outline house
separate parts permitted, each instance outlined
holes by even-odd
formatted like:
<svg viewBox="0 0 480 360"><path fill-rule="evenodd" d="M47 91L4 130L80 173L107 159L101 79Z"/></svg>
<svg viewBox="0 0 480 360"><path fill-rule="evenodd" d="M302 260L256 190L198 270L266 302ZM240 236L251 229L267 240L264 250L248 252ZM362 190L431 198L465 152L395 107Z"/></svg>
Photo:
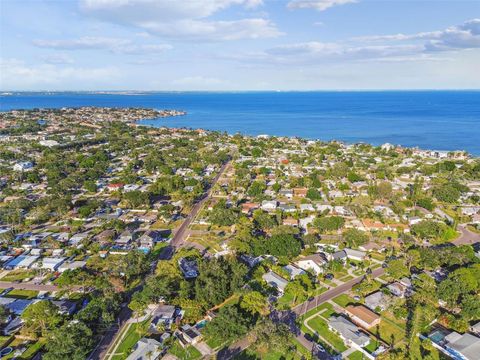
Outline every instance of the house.
<svg viewBox="0 0 480 360"><path fill-rule="evenodd" d="M329 329L339 334L339 335L344 341L348 345L353 345L357 347L363 347L367 346L370 342L370 336L363 332L354 324L347 319L342 316L333 316L329 318L328 325Z"/></svg>
<svg viewBox="0 0 480 360"><path fill-rule="evenodd" d="M188 344L192 345L198 343L202 337L201 333L198 330L198 329L187 324L182 326L177 334L178 339L179 338L181 346L187 346Z"/></svg>
<svg viewBox="0 0 480 360"><path fill-rule="evenodd" d="M275 211L277 207L278 202L275 200L271 201L267 200L263 200L265 201L262 201L261 209L265 211Z"/></svg>
<svg viewBox="0 0 480 360"><path fill-rule="evenodd" d="M6 336L12 335L13 334L19 330L23 325L23 321L20 316L13 317L11 315L7 321L7 323L2 326L2 334Z"/></svg>
<svg viewBox="0 0 480 360"><path fill-rule="evenodd" d="M288 226L298 227L299 221L297 219L293 218L285 218L284 220L283 218L282 224Z"/></svg>
<svg viewBox="0 0 480 360"><path fill-rule="evenodd" d="M291 213L296 211L297 210L295 205L289 204L281 204L277 207L282 211L287 213Z"/></svg>
<svg viewBox="0 0 480 360"><path fill-rule="evenodd" d="M13 168L14 171L27 171L33 169L33 163L29 161L25 161L23 162L19 162L14 165Z"/></svg>
<svg viewBox="0 0 480 360"><path fill-rule="evenodd" d="M241 209L242 213L247 214L249 214L260 207L258 203L248 202L247 203L243 203L241 206Z"/></svg>
<svg viewBox="0 0 480 360"><path fill-rule="evenodd" d="M381 291L377 291L365 297L365 305L370 309L375 312L377 309L384 310L388 307L388 299L386 295L382 292Z"/></svg>
<svg viewBox="0 0 480 360"><path fill-rule="evenodd" d="M294 279L295 277L300 275L305 274L305 271L295 266L289 264L289 265L284 266L283 269L289 274L290 278L290 279Z"/></svg>
<svg viewBox="0 0 480 360"><path fill-rule="evenodd" d="M479 358L480 350L480 338L476 336L469 333L461 334L456 332L452 332L444 338L444 347L453 355L455 359L470 360L475 360Z"/></svg>
<svg viewBox="0 0 480 360"><path fill-rule="evenodd" d="M293 191L290 189L283 189L279 191L279 195L285 197L289 199L293 198Z"/></svg>
<svg viewBox="0 0 480 360"><path fill-rule="evenodd" d="M366 253L362 251L346 248L344 250L346 255L348 259L359 261L361 261L365 259Z"/></svg>
<svg viewBox="0 0 480 360"><path fill-rule="evenodd" d="M116 244L121 245L128 245L133 239L133 234L131 231L127 230L124 230L115 241Z"/></svg>
<svg viewBox="0 0 480 360"><path fill-rule="evenodd" d="M147 231L138 239L139 245L142 248L148 249L152 249L155 243L161 239L162 239L160 232L150 230L148 231Z"/></svg>
<svg viewBox="0 0 480 360"><path fill-rule="evenodd" d="M86 265L86 261L74 261L70 262L65 262L60 265L57 270L58 272L62 273L67 270L72 270L80 268L84 268Z"/></svg>
<svg viewBox="0 0 480 360"><path fill-rule="evenodd" d="M365 306L363 305L354 306L350 305L345 308L346 313L354 323L366 329L368 329L379 324L381 319L379 315L375 313Z"/></svg>
<svg viewBox="0 0 480 360"><path fill-rule="evenodd" d="M110 191L116 191L121 190L124 186L124 184L122 183L112 183L107 185L107 189Z"/></svg>
<svg viewBox="0 0 480 360"><path fill-rule="evenodd" d="M66 259L65 257L45 257L40 260L41 262L41 268L46 269L52 271L56 271L59 267Z"/></svg>
<svg viewBox="0 0 480 360"><path fill-rule="evenodd" d="M2 304L3 305L13 313L18 316L22 315L22 314L29 305L38 301L40 300L15 299L10 299L5 303L3 300L8 298L0 298L0 304ZM14 301L9 301L9 300L13 300Z"/></svg>
<svg viewBox="0 0 480 360"><path fill-rule="evenodd" d="M272 271L270 271L266 273L261 277L267 282L267 284L275 288L282 295L288 283L288 281Z"/></svg>
<svg viewBox="0 0 480 360"><path fill-rule="evenodd" d="M8 270L22 268L29 268L38 260L39 256L20 255L15 258L7 262L4 266L4 268Z"/></svg>
<svg viewBox="0 0 480 360"><path fill-rule="evenodd" d="M316 253L318 254L315 254L304 257L296 262L295 264L300 268L307 271L313 271L317 276L323 273L324 269L324 267L327 263L327 260L326 260L324 255L322 254Z"/></svg>
<svg viewBox="0 0 480 360"><path fill-rule="evenodd" d="M345 262L347 258L347 254L346 254L345 250L342 250L338 251L328 255L330 261L338 261Z"/></svg>
<svg viewBox="0 0 480 360"><path fill-rule="evenodd" d="M72 236L68 241L69 245L76 245L85 239L89 236L89 233L87 232L83 232L85 233L79 233Z"/></svg>
<svg viewBox="0 0 480 360"><path fill-rule="evenodd" d="M158 333L158 327L164 327L169 330L171 326L175 320L176 310L175 306L169 305L159 305L154 311L152 315L152 320L150 326L150 332L154 333Z"/></svg>
<svg viewBox="0 0 480 360"><path fill-rule="evenodd" d="M308 190L307 188L294 188L293 191L293 195L294 197L298 197L305 198L307 194Z"/></svg>
<svg viewBox="0 0 480 360"><path fill-rule="evenodd" d="M300 211L305 212L305 211L309 211L311 212L315 211L315 209L312 204L300 204Z"/></svg>
<svg viewBox="0 0 480 360"><path fill-rule="evenodd" d="M75 313L77 307L77 303L72 301L66 300L53 300L52 303L58 307L61 314L72 315Z"/></svg>
<svg viewBox="0 0 480 360"><path fill-rule="evenodd" d="M193 279L197 277L199 275L197 263L195 259L189 260L185 258L181 258L178 262L179 267L183 274L185 279Z"/></svg>
<svg viewBox="0 0 480 360"><path fill-rule="evenodd" d="M240 257L241 260L247 264L249 268L252 268L259 264L262 260L263 262L263 258L262 256L254 257L244 254L241 254Z"/></svg>
<svg viewBox="0 0 480 360"><path fill-rule="evenodd" d="M407 294L408 296L408 287L399 282L393 282L395 283L388 284L387 287L388 289L392 294L393 295L397 297L404 298Z"/></svg>
<svg viewBox="0 0 480 360"><path fill-rule="evenodd" d="M127 360L155 360L159 358L161 354L162 347L161 343L154 339L146 338L141 338L134 346L133 351L127 358Z"/></svg>

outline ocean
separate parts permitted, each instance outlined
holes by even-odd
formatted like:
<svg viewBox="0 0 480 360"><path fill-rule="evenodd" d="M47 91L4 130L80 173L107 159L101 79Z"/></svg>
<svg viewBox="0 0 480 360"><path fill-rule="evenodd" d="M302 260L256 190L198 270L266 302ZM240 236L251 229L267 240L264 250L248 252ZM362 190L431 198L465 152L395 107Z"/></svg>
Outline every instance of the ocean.
<svg viewBox="0 0 480 360"><path fill-rule="evenodd" d="M439 150L465 150L480 157L480 91L319 91L315 92L156 92L110 93L67 92L51 93L14 93L0 96L0 111L15 109L76 107L83 106L140 107L186 110L188 115L180 117L141 120L140 125L199 128L251 135L265 134L283 136L297 136L311 139L330 140L340 140L350 143L365 142L377 145L388 142L405 146Z"/></svg>

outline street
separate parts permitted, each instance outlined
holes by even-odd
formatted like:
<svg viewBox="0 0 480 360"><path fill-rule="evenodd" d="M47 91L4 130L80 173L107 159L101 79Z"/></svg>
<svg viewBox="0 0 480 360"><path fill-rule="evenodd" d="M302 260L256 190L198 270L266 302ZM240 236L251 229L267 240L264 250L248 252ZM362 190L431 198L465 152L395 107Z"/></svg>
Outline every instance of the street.
<svg viewBox="0 0 480 360"><path fill-rule="evenodd" d="M151 273L155 272L157 261L169 259L174 253L176 249L181 247L184 245L188 232L188 228L199 212L205 203L210 197L213 188L227 167L229 163L230 162L224 163L206 191L204 196L193 207L189 214L175 232L169 246L164 249L157 260L151 267ZM116 338L122 331L127 322L132 316L132 312L128 307L126 302L120 311L117 322L110 327L106 332L97 346L93 351L88 358L88 360L98 360L105 359L109 350L115 342ZM132 292L141 290L142 285L140 285Z"/></svg>

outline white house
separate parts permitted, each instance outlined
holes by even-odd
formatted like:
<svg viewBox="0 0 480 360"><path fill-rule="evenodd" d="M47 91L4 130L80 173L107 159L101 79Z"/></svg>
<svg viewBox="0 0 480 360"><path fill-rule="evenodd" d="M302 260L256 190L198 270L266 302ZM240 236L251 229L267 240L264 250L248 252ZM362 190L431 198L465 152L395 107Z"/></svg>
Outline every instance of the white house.
<svg viewBox="0 0 480 360"><path fill-rule="evenodd" d="M14 171L27 171L32 169L33 167L33 163L29 161L24 161L26 162L19 162L14 165L13 168Z"/></svg>
<svg viewBox="0 0 480 360"><path fill-rule="evenodd" d="M277 207L277 201L273 200L272 201L264 200L261 205L261 209L265 211L275 211Z"/></svg>
<svg viewBox="0 0 480 360"><path fill-rule="evenodd" d="M295 262L296 265L301 269L308 271L313 271L317 276L323 273L324 269L324 267L327 263L326 259L320 254L316 254L310 255L303 258Z"/></svg>

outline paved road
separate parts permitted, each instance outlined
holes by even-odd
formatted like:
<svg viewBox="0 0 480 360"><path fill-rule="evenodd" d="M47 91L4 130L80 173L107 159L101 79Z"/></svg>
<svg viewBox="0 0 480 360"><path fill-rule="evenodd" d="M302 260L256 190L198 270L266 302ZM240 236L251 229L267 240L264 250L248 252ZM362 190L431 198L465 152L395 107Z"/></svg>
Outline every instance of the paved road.
<svg viewBox="0 0 480 360"><path fill-rule="evenodd" d="M229 161L223 165L207 190L205 194L202 199L197 202L193 207L191 211L180 226L176 231L171 242L171 245L176 248L181 247L185 242L186 238L188 234L188 229L191 224L194 220L205 203L210 199L213 187L217 183L219 179L222 175L229 164Z"/></svg>
<svg viewBox="0 0 480 360"><path fill-rule="evenodd" d="M52 292L60 290L57 286L53 285L49 285L35 284L31 282L19 283L10 282L4 281L0 281L0 289L5 289L10 288L26 290L43 291Z"/></svg>
<svg viewBox="0 0 480 360"><path fill-rule="evenodd" d="M159 260L170 259L176 249L184 245L188 232L188 228L197 215L205 203L211 196L212 189L224 172L230 162L227 162L222 166L210 185L202 199L194 205L190 213L176 231L170 243L170 246L166 247L159 256ZM108 329L99 343L87 359L89 360L98 360L105 359L109 350L124 327L132 316L132 312L125 303L119 314L117 323L113 325ZM151 265L151 274L156 270L156 262ZM141 291L143 285L139 285L139 286L131 292Z"/></svg>
<svg viewBox="0 0 480 360"><path fill-rule="evenodd" d="M337 296L341 294L351 290L354 285L360 282L363 278L363 276L360 276L349 281L343 284L329 290L315 297L311 300L307 300L307 301L303 303L298 305L292 309L297 315L302 315L310 310L315 308L322 303L332 299ZM378 277L384 274L384 268L378 268L372 271L371 277L374 278Z"/></svg>
<svg viewBox="0 0 480 360"><path fill-rule="evenodd" d="M460 230L461 234L461 236L452 242L456 245L456 246L470 244L474 244L480 242L480 234L475 233L469 230L465 224L462 224L458 225L458 230Z"/></svg>

